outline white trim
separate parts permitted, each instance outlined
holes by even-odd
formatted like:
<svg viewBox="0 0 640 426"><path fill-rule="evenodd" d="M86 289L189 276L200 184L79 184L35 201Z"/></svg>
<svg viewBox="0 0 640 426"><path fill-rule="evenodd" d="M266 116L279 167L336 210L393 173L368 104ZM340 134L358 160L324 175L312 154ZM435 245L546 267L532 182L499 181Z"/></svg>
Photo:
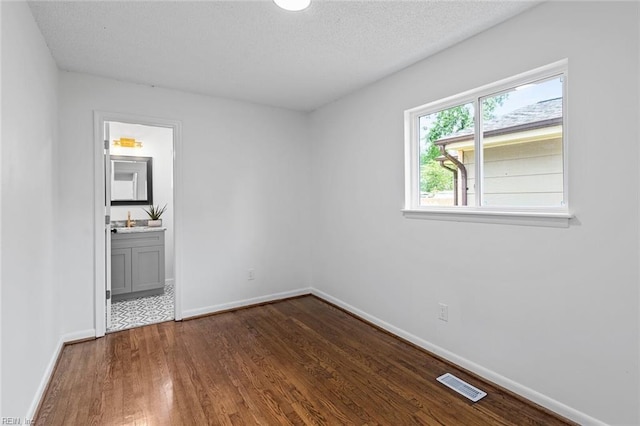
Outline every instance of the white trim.
<svg viewBox="0 0 640 426"><path fill-rule="evenodd" d="M569 213L561 212L556 213L532 211L505 211L455 208L410 209L402 209L404 217L412 219L424 219L461 222L490 223L514 225L568 228L573 215Z"/></svg>
<svg viewBox="0 0 640 426"><path fill-rule="evenodd" d="M105 200L111 200L111 185L106 185L107 176L111 176L112 169L111 164L111 154L110 143L105 143L103 154L104 171L102 175L105 177L103 186L104 190L104 196ZM103 259L105 267L105 290L111 293L112 287L112 270L111 272L112 261L111 256L107 255ZM106 253L110 253L112 245L111 238L109 237L111 229L111 225L103 222L105 243L104 245ZM107 329L111 326L112 312L112 299L107 299L105 305L106 314L105 327ZM111 141L111 132L110 125L105 122L101 127L103 131L103 141ZM105 216L111 217L112 213L110 203L105 202L104 211Z"/></svg>
<svg viewBox="0 0 640 426"><path fill-rule="evenodd" d="M94 325L96 332L96 337L104 336L106 328L105 321L105 309L103 289L105 288L105 251L104 247L105 243L104 232L104 198L104 189L102 185L104 173L104 166L103 155L104 145L103 124L106 120L101 113L94 111L94 310L95 314Z"/></svg>
<svg viewBox="0 0 640 426"><path fill-rule="evenodd" d="M89 329L85 330L69 333L62 335L60 340L64 343L71 343L80 340L87 339L95 337L95 329Z"/></svg>
<svg viewBox="0 0 640 426"><path fill-rule="evenodd" d="M476 97L473 102L474 112L474 157L475 165L482 165L475 168L475 172L474 176L475 182L475 187L474 191L475 195L475 206L482 206L484 195L484 136L481 130L483 125L483 114L481 98L480 97ZM469 177L467 174L467 180Z"/></svg>
<svg viewBox="0 0 640 426"><path fill-rule="evenodd" d="M212 314L218 312L245 307L261 303L276 301L292 297L312 294L312 289L309 287L294 290L246 299L200 308L183 311L185 319L202 315Z"/></svg>
<svg viewBox="0 0 640 426"><path fill-rule="evenodd" d="M173 145L174 161L173 165L174 215L174 274L175 278L174 297L174 317L176 321L181 320L183 316L182 309L182 268L181 223L183 208L181 200L182 188L182 125L180 121L161 118L94 110L94 271L94 281L95 337L103 337L106 331L105 322L104 290L105 286L104 278L105 274L104 267L105 252L104 247L104 214L103 209L104 192L103 187L104 165L102 160L103 150L103 140L102 129L104 121L112 121L173 129Z"/></svg>
<svg viewBox="0 0 640 426"><path fill-rule="evenodd" d="M65 334L61 336L52 355L37 389L27 413L24 419L35 419L36 411L53 374L57 362L65 343L87 338L95 337L96 332L95 329L90 329L77 332Z"/></svg>
<svg viewBox="0 0 640 426"><path fill-rule="evenodd" d="M605 423L525 386L443 348L418 337L404 330L394 326L351 305L320 290L312 288L312 294L334 304L347 311L389 332L445 359L482 377L552 411L562 416L566 417L583 425L605 426Z"/></svg>
<svg viewBox="0 0 640 426"><path fill-rule="evenodd" d="M182 125L180 121L173 121L173 152L174 156L173 161L173 204L174 250L174 319L177 321L182 320L183 316L182 306L183 268L182 222L184 205L181 197L184 193L183 182L183 166L182 155L183 151L182 138Z"/></svg>
<svg viewBox="0 0 640 426"><path fill-rule="evenodd" d="M564 204L568 209L570 205L569 176L569 148L570 132L568 108L568 103L569 97L568 93L569 87L569 67L567 62L565 64L563 75L564 80L562 85L563 91L562 107L563 111L563 119L562 128L563 136L562 140L563 156L563 192L564 190L563 198Z"/></svg>

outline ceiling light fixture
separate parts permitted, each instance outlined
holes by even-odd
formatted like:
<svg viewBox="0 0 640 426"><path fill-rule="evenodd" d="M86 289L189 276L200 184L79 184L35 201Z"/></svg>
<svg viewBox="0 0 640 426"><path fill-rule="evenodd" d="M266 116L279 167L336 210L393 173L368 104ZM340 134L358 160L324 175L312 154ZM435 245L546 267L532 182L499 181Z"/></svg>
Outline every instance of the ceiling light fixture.
<svg viewBox="0 0 640 426"><path fill-rule="evenodd" d="M301 11L310 6L311 0L273 0L276 5L285 10L290 11Z"/></svg>

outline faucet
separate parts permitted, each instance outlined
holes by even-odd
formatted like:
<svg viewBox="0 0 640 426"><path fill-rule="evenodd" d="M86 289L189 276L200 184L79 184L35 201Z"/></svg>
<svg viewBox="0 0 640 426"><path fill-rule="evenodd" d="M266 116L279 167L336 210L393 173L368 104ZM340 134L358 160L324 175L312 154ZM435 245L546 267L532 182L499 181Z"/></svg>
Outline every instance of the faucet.
<svg viewBox="0 0 640 426"><path fill-rule="evenodd" d="M131 220L130 210L129 212L128 210L127 214L127 218L126 227L129 228L133 226L135 226L135 220Z"/></svg>

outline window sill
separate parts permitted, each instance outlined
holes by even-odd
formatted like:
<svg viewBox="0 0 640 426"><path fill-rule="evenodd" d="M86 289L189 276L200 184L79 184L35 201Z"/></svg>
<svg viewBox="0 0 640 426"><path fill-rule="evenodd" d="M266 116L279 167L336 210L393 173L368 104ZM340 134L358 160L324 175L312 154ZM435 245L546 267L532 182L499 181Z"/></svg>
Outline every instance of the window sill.
<svg viewBox="0 0 640 426"><path fill-rule="evenodd" d="M457 208L432 208L430 209L403 209L402 211L405 218L463 222L488 223L528 226L554 227L557 228L568 228L570 219L574 216L567 212L514 211L488 210L484 210Z"/></svg>

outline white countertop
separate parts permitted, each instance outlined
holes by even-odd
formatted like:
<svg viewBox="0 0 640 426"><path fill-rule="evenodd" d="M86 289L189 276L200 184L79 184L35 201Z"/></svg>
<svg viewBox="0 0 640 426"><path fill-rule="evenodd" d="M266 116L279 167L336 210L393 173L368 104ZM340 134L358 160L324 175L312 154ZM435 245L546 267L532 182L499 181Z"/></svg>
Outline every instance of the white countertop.
<svg viewBox="0 0 640 426"><path fill-rule="evenodd" d="M136 226L132 227L122 227L112 228L116 230L116 233L136 233L149 232L166 231L167 227L157 227L139 226Z"/></svg>

